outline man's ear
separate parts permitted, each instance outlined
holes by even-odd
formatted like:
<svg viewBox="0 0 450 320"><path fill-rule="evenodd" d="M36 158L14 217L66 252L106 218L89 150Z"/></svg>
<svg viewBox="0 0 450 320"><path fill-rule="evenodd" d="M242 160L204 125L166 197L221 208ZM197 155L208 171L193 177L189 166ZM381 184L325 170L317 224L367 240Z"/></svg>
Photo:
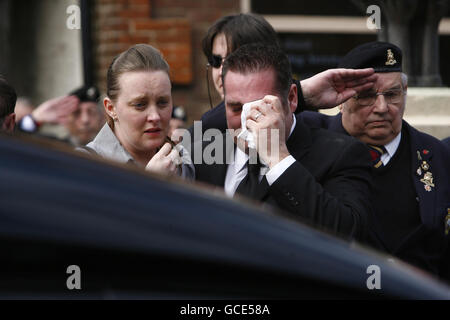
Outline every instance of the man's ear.
<svg viewBox="0 0 450 320"><path fill-rule="evenodd" d="M11 113L5 117L2 126L1 131L8 133L13 133L15 126L15 113Z"/></svg>
<svg viewBox="0 0 450 320"><path fill-rule="evenodd" d="M289 108L292 113L295 113L296 110L298 105L298 98L297 85L294 83L292 83L290 88L288 96L288 104Z"/></svg>
<svg viewBox="0 0 450 320"><path fill-rule="evenodd" d="M117 117L116 111L113 102L109 99L111 98L106 97L103 102L105 111L112 119L116 119Z"/></svg>

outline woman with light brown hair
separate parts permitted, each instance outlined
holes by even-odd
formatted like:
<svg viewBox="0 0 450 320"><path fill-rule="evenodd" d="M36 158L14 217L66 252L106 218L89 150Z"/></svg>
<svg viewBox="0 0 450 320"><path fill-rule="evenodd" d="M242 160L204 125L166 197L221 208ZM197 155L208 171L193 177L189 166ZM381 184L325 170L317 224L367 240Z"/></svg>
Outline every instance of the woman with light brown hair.
<svg viewBox="0 0 450 320"><path fill-rule="evenodd" d="M172 111L171 81L169 75L169 67L159 51L150 45L138 44L114 58L108 70L107 79L107 95L103 102L107 118L107 122L93 141L88 144L86 149L103 157L123 163L131 163L148 170L165 174L178 174L189 179L192 175L186 166L180 166L181 162L179 150L171 144L167 137Z"/></svg>

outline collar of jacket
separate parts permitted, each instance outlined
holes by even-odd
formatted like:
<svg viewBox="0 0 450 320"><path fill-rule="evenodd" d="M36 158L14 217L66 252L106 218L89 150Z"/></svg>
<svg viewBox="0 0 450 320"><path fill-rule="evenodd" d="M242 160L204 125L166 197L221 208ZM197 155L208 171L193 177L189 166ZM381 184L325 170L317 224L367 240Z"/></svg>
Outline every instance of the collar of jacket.
<svg viewBox="0 0 450 320"><path fill-rule="evenodd" d="M312 144L311 139L311 135L310 128L306 126L301 118L297 117L296 127L294 129L286 144L289 151L296 160L300 160L309 150Z"/></svg>
<svg viewBox="0 0 450 320"><path fill-rule="evenodd" d="M108 124L105 124L99 132L93 141L88 144L87 146L95 150L100 156L122 163L135 163L133 158L123 147L111 129Z"/></svg>

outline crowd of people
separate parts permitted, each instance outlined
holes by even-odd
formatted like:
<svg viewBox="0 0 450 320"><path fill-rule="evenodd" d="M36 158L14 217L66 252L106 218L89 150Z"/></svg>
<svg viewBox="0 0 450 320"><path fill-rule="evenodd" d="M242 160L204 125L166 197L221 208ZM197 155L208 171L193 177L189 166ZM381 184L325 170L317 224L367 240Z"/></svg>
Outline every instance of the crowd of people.
<svg viewBox="0 0 450 320"><path fill-rule="evenodd" d="M203 51L207 59L215 89L223 101L201 117L201 135L196 135L194 125L189 129L192 139L185 139L174 132L186 127L186 113L182 107L173 107L169 66L158 49L146 44L137 44L115 57L108 70L106 96L101 102L99 90L92 86L80 88L63 97L52 99L34 108L25 98L16 105L16 93L4 78L0 78L0 129L9 134L19 131L46 136L40 129L47 124L60 124L68 133L64 139L79 151L166 175L177 175L186 180L204 182L221 189L229 196L279 208L314 226L350 241L355 240L392 255L448 281L450 277L450 154L449 139L442 141L419 131L403 120L408 86L407 75L402 72L402 50L393 44L377 41L360 45L350 51L341 61L339 66L300 81L293 79L290 63L279 43L276 32L263 17L251 14L239 14L221 18L210 27L203 41ZM208 150L222 148L224 152L216 152L215 161L198 161L194 156L199 150L202 155ZM331 117L311 110L336 107L341 108L338 115ZM198 139L209 130L215 133L213 139Z"/></svg>

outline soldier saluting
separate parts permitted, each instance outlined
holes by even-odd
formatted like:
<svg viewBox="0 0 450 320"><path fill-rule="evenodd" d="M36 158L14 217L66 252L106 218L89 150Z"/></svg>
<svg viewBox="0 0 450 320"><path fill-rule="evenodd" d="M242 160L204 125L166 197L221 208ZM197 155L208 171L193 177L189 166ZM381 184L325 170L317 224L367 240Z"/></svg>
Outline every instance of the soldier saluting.
<svg viewBox="0 0 450 320"><path fill-rule="evenodd" d="M307 124L350 135L365 143L369 147L374 167L373 174L374 180L373 201L374 214L373 221L369 223L373 243L378 247L410 263L448 280L450 279L450 233L450 151L441 141L410 126L403 118L406 103L407 87L407 77L402 71L402 52L397 46L384 42L371 42L359 46L350 51L342 60L339 67L357 69L373 67L378 77L373 88L354 96L341 105L341 113L335 116L328 116L313 112L303 112L300 116Z"/></svg>

